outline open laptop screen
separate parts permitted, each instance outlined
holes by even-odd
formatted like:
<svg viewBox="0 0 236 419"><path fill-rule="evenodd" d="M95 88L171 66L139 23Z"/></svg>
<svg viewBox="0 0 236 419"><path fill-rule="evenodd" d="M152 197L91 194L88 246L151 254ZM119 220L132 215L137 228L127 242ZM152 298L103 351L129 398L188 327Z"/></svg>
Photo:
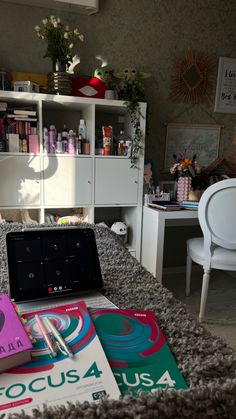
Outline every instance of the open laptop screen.
<svg viewBox="0 0 236 419"><path fill-rule="evenodd" d="M7 247L8 264L10 291L10 295L16 302L29 301L75 294L77 293L101 289L103 285L94 232L91 228L79 228L67 227L63 228L36 229L8 233L6 237Z"/></svg>

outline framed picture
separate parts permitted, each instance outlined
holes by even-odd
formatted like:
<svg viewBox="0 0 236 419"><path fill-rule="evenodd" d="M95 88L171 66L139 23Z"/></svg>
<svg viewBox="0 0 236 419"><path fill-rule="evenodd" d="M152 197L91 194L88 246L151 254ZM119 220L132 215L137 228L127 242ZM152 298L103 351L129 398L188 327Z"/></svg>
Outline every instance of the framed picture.
<svg viewBox="0 0 236 419"><path fill-rule="evenodd" d="M177 182L175 181L159 181L158 184L160 188L160 191L163 191L165 193L170 193L170 198L173 199L176 197L177 187Z"/></svg>
<svg viewBox="0 0 236 419"><path fill-rule="evenodd" d="M177 155L181 154L190 159L196 154L196 159L201 167L206 167L214 160L218 157L220 137L220 132L222 125L200 124L183 124L171 123L167 124L166 143L164 168L167 172L174 163L174 159L173 154Z"/></svg>
<svg viewBox="0 0 236 419"><path fill-rule="evenodd" d="M217 81L214 112L218 112L236 114L236 58L230 58L220 57L219 60L218 72Z"/></svg>

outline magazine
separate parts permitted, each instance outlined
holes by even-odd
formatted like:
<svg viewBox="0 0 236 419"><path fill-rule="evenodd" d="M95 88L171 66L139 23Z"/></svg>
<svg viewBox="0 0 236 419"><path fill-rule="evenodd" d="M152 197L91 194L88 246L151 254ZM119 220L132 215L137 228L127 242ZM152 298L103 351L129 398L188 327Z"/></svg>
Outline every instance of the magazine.
<svg viewBox="0 0 236 419"><path fill-rule="evenodd" d="M32 354L32 362L0 374L0 413L19 413L23 408L27 414L31 414L33 408L40 408L43 404L58 405L68 402L96 401L107 394L112 398L119 398L120 392L90 317L84 301L73 304L66 305L32 313L24 314L31 334L34 339ZM55 339L56 334L46 328L47 334L55 350L51 351L37 320L38 316L45 329L48 320L53 325L62 341Z"/></svg>
<svg viewBox="0 0 236 419"><path fill-rule="evenodd" d="M140 310L112 309L97 309L93 308L89 310L93 320L96 330L101 342L120 389L122 395L131 394L137 397L140 390L153 392L160 388L187 389L188 387L178 367L162 331L153 312Z"/></svg>

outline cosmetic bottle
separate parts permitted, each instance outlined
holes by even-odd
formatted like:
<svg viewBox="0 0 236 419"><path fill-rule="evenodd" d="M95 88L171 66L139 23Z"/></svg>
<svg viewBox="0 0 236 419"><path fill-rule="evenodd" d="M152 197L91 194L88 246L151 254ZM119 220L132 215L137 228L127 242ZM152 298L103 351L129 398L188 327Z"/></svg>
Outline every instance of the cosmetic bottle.
<svg viewBox="0 0 236 419"><path fill-rule="evenodd" d="M62 133L62 153L63 153L67 154L68 152L68 131L66 125L64 125Z"/></svg>
<svg viewBox="0 0 236 419"><path fill-rule="evenodd" d="M75 154L75 141L74 134L73 130L69 130L68 137L68 154Z"/></svg>
<svg viewBox="0 0 236 419"><path fill-rule="evenodd" d="M56 152L56 148L57 134L56 129L54 125L50 125L50 128L48 133L49 141L49 153L51 154L55 154Z"/></svg>
<svg viewBox="0 0 236 419"><path fill-rule="evenodd" d="M57 154L61 154L62 152L62 137L61 133L58 133L56 145L56 152Z"/></svg>
<svg viewBox="0 0 236 419"><path fill-rule="evenodd" d="M77 138L76 136L76 154L82 154L82 139L80 134Z"/></svg>
<svg viewBox="0 0 236 419"><path fill-rule="evenodd" d="M78 134L81 135L82 140L85 140L86 138L86 126L85 121L84 119L80 119L80 122L78 128Z"/></svg>
<svg viewBox="0 0 236 419"><path fill-rule="evenodd" d="M44 153L49 153L49 143L48 130L45 126L45 128L43 128L43 149Z"/></svg>

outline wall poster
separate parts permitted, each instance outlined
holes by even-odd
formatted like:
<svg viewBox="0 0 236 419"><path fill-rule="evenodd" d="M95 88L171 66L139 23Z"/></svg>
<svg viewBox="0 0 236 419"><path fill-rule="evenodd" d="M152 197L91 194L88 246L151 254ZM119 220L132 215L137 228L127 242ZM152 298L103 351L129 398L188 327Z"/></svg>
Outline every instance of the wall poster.
<svg viewBox="0 0 236 419"><path fill-rule="evenodd" d="M164 170L168 170L174 163L173 154L177 155L181 154L190 159L196 154L196 159L202 167L206 167L218 157L220 137L220 130L223 125L199 124L189 124L169 123L167 126L166 142Z"/></svg>
<svg viewBox="0 0 236 419"><path fill-rule="evenodd" d="M232 114L236 113L236 58L231 58L219 57L219 63L217 81L216 91L214 112L228 113L232 113Z"/></svg>

